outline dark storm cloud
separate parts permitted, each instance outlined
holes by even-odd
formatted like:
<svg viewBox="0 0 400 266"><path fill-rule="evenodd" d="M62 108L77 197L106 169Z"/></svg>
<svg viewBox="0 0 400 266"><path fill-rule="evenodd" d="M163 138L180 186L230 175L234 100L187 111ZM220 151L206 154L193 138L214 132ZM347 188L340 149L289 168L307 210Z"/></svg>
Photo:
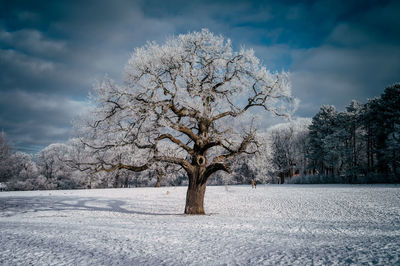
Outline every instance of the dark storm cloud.
<svg viewBox="0 0 400 266"><path fill-rule="evenodd" d="M364 102L369 98L379 96L385 87L400 81L400 23L397 18L398 11L400 11L400 6L398 2L394 1L374 6L339 22L334 26L319 46L306 49L292 50L292 62L291 67L294 92L302 101L297 114L310 116L315 113L322 104L333 104L341 110L353 99Z"/></svg>
<svg viewBox="0 0 400 266"><path fill-rule="evenodd" d="M18 136L13 141L13 146L21 150L31 152L50 143L59 141L64 139L72 133L71 121L78 116L80 112L86 108L85 102L74 100L68 97L64 97L59 95L55 95L31 92L17 91L0 92L0 113L2 114L0 118L0 124L6 129L9 136Z"/></svg>
<svg viewBox="0 0 400 266"><path fill-rule="evenodd" d="M302 101L297 115L312 116L322 104L334 104L342 109L352 98L363 101L368 97L378 96L385 86L397 81L400 68L400 40L398 15L400 8L396 1L268 1L86 1L15 1L0 2L0 128L5 130L18 149L34 150L54 142L66 140L71 134L71 120L84 110L86 96L93 83L107 74L118 81L122 80L123 69L133 49L153 40L161 43L169 36L205 28L231 38L235 47L253 48L268 68L279 71L285 69L292 73L293 93Z"/></svg>
<svg viewBox="0 0 400 266"><path fill-rule="evenodd" d="M69 1L34 1L15 1L2 6L0 25L0 67L2 71L0 75L0 126L9 136L17 149L31 151L53 142L65 140L72 135L71 120L85 108L85 102L88 91L96 80L101 80L105 74L121 81L123 69L129 55L135 46L143 45L148 39L161 39L173 32L165 33L168 25L143 16L137 3L128 2L108 3Z"/></svg>

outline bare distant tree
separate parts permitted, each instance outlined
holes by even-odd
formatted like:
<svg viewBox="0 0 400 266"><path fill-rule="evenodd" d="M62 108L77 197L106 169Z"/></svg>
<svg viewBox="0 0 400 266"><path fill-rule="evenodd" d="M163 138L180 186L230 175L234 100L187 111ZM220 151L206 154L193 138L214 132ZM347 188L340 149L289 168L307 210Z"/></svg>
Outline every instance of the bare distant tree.
<svg viewBox="0 0 400 266"><path fill-rule="evenodd" d="M275 125L269 129L269 134L271 153L271 160L280 178L281 183L285 183L285 177L291 177L295 175L297 170L299 174L304 174L307 168L308 164L306 156L308 130L311 120L302 118L290 121L291 122Z"/></svg>

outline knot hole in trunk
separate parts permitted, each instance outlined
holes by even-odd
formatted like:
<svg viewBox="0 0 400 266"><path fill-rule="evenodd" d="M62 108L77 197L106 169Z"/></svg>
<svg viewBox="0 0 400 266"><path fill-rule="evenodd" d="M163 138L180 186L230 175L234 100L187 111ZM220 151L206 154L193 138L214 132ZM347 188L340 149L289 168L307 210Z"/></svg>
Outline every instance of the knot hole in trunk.
<svg viewBox="0 0 400 266"><path fill-rule="evenodd" d="M206 160L204 156L200 155L198 155L196 159L197 164L200 166L204 166L206 162Z"/></svg>

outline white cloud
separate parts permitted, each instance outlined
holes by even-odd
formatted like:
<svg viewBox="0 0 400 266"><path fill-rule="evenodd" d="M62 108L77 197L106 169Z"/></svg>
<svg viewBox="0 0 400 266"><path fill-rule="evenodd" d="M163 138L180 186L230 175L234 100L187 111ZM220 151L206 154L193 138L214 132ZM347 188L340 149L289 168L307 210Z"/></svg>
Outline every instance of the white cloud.
<svg viewBox="0 0 400 266"><path fill-rule="evenodd" d="M289 65L291 60L293 51L288 45L280 44L268 46L262 45L250 45L250 48L253 48L255 50L255 54L267 68L273 71L277 71L288 70L283 68L284 65Z"/></svg>
<svg viewBox="0 0 400 266"><path fill-rule="evenodd" d="M0 64L2 64L8 68L15 68L18 72L16 73L26 73L29 75L37 75L54 70L55 65L53 62L43 59L29 56L14 50L4 50L0 49Z"/></svg>
<svg viewBox="0 0 400 266"><path fill-rule="evenodd" d="M86 110L87 106L87 102L75 100L68 97L57 95L52 95L40 93L34 93L23 91L15 91L13 92L8 92L8 97L14 99L28 111L38 112L49 112L55 114L62 114L67 117L73 118ZM3 94L3 97L7 97L5 94Z"/></svg>
<svg viewBox="0 0 400 266"><path fill-rule="evenodd" d="M24 29L14 32L10 32L3 30L0 31L0 42L6 43L8 45L25 53L39 55L44 56L49 55L53 55L58 53L62 53L65 49L65 42L61 41L57 41L48 39L40 32L36 30Z"/></svg>

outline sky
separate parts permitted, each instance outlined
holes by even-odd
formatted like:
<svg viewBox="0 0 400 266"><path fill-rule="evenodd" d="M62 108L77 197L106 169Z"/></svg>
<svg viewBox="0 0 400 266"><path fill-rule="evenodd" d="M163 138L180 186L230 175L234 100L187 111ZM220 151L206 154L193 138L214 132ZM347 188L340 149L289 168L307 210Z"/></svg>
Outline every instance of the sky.
<svg viewBox="0 0 400 266"><path fill-rule="evenodd" d="M96 0L90 1L0 0L0 130L5 131L15 150L33 153L52 143L65 141L74 134L71 122L87 108L87 95L95 83L102 80L106 75L121 83L125 66L134 48L143 46L148 41L155 41L161 44L169 37L207 28L214 33L231 39L235 50L241 47L252 48L265 66L272 71L290 71L293 95L301 101L295 115L301 117L312 117L323 104L332 104L342 111L353 99L363 102L380 95L386 87L400 81L400 1L344 0L294 1L164 1L154 0L132 1L124 0L104 1Z"/></svg>

